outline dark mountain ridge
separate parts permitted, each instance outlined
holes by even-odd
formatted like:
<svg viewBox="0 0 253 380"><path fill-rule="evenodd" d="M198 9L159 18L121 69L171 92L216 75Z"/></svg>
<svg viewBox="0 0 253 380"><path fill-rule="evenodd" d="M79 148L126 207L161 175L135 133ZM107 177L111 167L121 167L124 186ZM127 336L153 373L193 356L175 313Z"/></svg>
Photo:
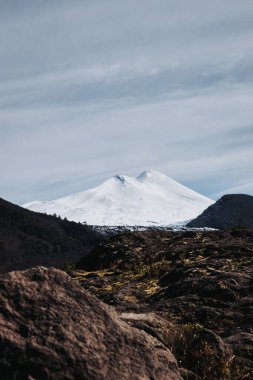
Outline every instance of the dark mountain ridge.
<svg viewBox="0 0 253 380"><path fill-rule="evenodd" d="M200 228L207 227L219 229L235 226L253 227L253 196L242 194L232 194L230 195L225 195L219 199L216 203L207 208L203 213L193 220L187 224L187 227L196 228Z"/></svg>
<svg viewBox="0 0 253 380"><path fill-rule="evenodd" d="M73 263L86 254L102 239L102 235L95 231L91 227L61 219L59 217L33 212L20 207L0 198L0 272L12 270L26 269L33 266L42 265L47 267L54 266L60 268Z"/></svg>

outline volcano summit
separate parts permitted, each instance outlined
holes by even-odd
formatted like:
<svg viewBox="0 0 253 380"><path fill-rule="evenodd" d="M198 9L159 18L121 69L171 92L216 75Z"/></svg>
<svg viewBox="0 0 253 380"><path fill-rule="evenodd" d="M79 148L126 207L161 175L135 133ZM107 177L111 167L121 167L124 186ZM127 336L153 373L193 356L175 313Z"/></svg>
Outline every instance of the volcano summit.
<svg viewBox="0 0 253 380"><path fill-rule="evenodd" d="M181 224L196 217L214 202L210 199L188 188L157 171L150 170L145 171L135 178L122 175L116 175L107 180L97 187L51 201L36 201L25 204L22 206L33 211L51 214L55 214L72 221L84 223L85 222L92 225L117 226L165 226L175 224Z"/></svg>

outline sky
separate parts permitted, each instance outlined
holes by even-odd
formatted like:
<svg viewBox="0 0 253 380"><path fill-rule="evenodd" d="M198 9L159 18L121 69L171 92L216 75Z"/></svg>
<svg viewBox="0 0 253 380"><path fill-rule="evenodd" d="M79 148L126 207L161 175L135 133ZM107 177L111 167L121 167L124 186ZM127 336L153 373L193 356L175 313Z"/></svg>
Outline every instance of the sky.
<svg viewBox="0 0 253 380"><path fill-rule="evenodd" d="M253 193L253 0L127 0L22 0L0 1L0 197L19 204L34 200L50 200L95 186L117 173L136 176L146 169L157 170L215 200L225 193Z"/></svg>

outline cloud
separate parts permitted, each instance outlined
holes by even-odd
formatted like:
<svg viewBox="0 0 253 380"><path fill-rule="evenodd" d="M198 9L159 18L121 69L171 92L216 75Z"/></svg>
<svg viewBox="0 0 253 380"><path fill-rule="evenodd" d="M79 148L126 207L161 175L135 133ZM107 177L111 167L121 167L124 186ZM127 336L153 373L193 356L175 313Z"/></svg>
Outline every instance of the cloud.
<svg viewBox="0 0 253 380"><path fill-rule="evenodd" d="M199 0L119 1L62 1L61 5L47 1L25 1L21 3L15 0L4 5L0 18L0 53L3 58L0 76L0 150L1 196L19 203L37 199L51 199L95 185L117 172L133 175L149 167L162 171L198 191L215 198L234 189L244 189L253 194L251 175L253 132L252 82L253 8L252 1L216 0L211 4Z"/></svg>

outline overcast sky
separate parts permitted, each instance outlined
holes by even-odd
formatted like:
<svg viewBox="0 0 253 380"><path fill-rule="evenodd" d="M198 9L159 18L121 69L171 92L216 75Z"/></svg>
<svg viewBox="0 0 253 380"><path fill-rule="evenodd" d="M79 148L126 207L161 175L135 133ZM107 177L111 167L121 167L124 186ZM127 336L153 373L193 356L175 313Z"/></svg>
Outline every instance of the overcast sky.
<svg viewBox="0 0 253 380"><path fill-rule="evenodd" d="M49 200L91 187L117 173L134 176L149 168L160 171L191 188L215 199L226 193L253 193L253 0L240 0L101 0L0 0L0 196L19 204L36 199Z"/></svg>

